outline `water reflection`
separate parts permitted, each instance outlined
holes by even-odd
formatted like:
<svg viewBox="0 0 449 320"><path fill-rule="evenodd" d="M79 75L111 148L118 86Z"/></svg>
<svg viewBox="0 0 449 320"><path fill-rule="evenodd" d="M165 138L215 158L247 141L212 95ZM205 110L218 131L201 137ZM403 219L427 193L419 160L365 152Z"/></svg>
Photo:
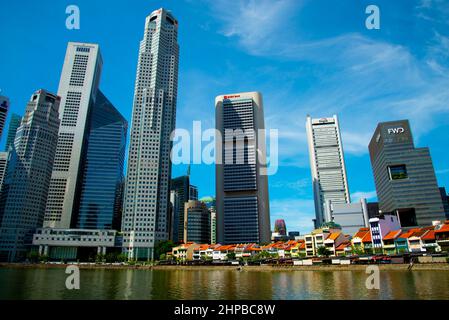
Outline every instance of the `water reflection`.
<svg viewBox="0 0 449 320"><path fill-rule="evenodd" d="M69 291L65 287L66 274L64 269L0 269L0 299L136 299L140 300L153 299L260 299L264 300L277 299L289 300L322 299L449 299L449 271L381 271L380 290L366 290L365 283L368 275L362 271L272 271L198 270L81 270L81 289Z"/></svg>

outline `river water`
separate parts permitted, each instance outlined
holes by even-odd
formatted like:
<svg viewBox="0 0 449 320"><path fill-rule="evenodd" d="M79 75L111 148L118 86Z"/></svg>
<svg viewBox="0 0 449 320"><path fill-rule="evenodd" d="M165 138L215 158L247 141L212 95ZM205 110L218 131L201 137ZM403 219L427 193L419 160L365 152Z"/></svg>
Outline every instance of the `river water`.
<svg viewBox="0 0 449 320"><path fill-rule="evenodd" d="M0 268L0 299L136 299L140 300L151 299L260 299L264 300L291 299L295 300L314 299L449 299L449 271L380 271L380 289L367 289L365 283L368 276L364 271L279 271L195 270L115 270L101 269L80 271L80 290L67 290L64 284L68 276L63 268L45 269L26 269Z"/></svg>

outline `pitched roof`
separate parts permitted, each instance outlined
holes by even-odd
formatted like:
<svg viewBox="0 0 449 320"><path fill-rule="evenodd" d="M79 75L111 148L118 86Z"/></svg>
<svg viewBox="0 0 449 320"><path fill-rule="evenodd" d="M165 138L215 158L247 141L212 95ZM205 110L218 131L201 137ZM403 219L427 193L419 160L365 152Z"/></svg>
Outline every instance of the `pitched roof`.
<svg viewBox="0 0 449 320"><path fill-rule="evenodd" d="M384 241L387 240L393 240L397 238L400 234L402 232L399 228L399 230L393 230L389 232L385 235L383 239Z"/></svg>
<svg viewBox="0 0 449 320"><path fill-rule="evenodd" d="M345 242L341 243L338 247L337 245L336 251L342 251L347 247L351 245L350 242Z"/></svg>
<svg viewBox="0 0 449 320"><path fill-rule="evenodd" d="M367 234L365 233L369 232L369 228L360 228L358 232L355 234L353 238L357 238L356 237L363 239L363 237Z"/></svg>
<svg viewBox="0 0 449 320"><path fill-rule="evenodd" d="M372 242L371 232L367 232L363 238L362 237L362 241L363 243Z"/></svg>
<svg viewBox="0 0 449 320"><path fill-rule="evenodd" d="M334 232L333 234L332 232L326 240L336 240L341 234L341 232Z"/></svg>
<svg viewBox="0 0 449 320"><path fill-rule="evenodd" d="M449 224L444 223L446 224L442 225L443 226L434 232L437 233L449 232Z"/></svg>
<svg viewBox="0 0 449 320"><path fill-rule="evenodd" d="M430 230L426 232L421 238L423 240L435 240L435 230Z"/></svg>
<svg viewBox="0 0 449 320"><path fill-rule="evenodd" d="M412 228L414 229L411 229L402 233L398 238L405 239L407 239L411 237L414 233L419 231L421 229L417 228Z"/></svg>

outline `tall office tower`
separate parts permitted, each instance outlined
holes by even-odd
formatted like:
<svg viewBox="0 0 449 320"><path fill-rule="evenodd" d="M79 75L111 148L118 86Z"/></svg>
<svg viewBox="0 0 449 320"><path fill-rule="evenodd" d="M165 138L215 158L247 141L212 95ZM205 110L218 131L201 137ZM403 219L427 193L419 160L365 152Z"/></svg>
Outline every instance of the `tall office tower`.
<svg viewBox="0 0 449 320"><path fill-rule="evenodd" d="M20 115L13 113L11 116L8 129L7 138L5 147L5 151L9 151L9 147L13 147L17 129L20 125L22 117Z"/></svg>
<svg viewBox="0 0 449 320"><path fill-rule="evenodd" d="M96 102L92 109L90 117L86 153L82 174L82 179L78 212L76 222L76 228L85 229L120 229L123 193L124 174L123 175L127 128L127 122L102 93L98 91Z"/></svg>
<svg viewBox="0 0 449 320"><path fill-rule="evenodd" d="M169 238L175 242L182 242L184 239L184 228L183 224L184 218L184 209L185 203L191 200L198 200L198 188L190 184L190 177L187 175L172 179L170 189L171 191L170 196L170 200L172 207L172 215L170 219L170 236Z"/></svg>
<svg viewBox="0 0 449 320"><path fill-rule="evenodd" d="M1 187L3 183L3 180L5 176L8 162L8 158L9 154L8 152L0 152L0 193L1 191ZM1 224L1 220L0 218L0 222Z"/></svg>
<svg viewBox="0 0 449 320"><path fill-rule="evenodd" d="M0 96L0 138L1 138L3 130L6 120L9 108L9 100L8 98L4 96Z"/></svg>
<svg viewBox="0 0 449 320"><path fill-rule="evenodd" d="M47 203L44 227L66 229L72 227L76 218L76 213L81 183L81 172L88 139L88 118L91 113L92 107L96 102L102 65L102 60L98 45L69 42L67 49L59 85L58 94L61 98L61 107L60 116L61 122L57 147Z"/></svg>
<svg viewBox="0 0 449 320"><path fill-rule="evenodd" d="M280 235L284 236L287 235L287 230L285 222L283 219L279 219L275 221L274 232L279 234Z"/></svg>
<svg viewBox="0 0 449 320"><path fill-rule="evenodd" d="M380 210L385 213L389 212L397 214L402 227L433 225L433 221L438 220L442 221L445 217L441 195L439 190L429 148L415 148L412 134L408 120L395 121L379 123L369 144L369 150Z"/></svg>
<svg viewBox="0 0 449 320"><path fill-rule="evenodd" d="M3 182L3 190L0 205L2 220L0 231L0 258L10 261L22 260L26 252L26 246L31 243L34 229L42 226L44 216L48 189L50 182L58 136L59 122L59 115L58 111L60 102L59 97L44 90L39 90L33 94L30 101L27 105L25 113L20 126L17 131L12 157L8 164L7 172Z"/></svg>
<svg viewBox="0 0 449 320"><path fill-rule="evenodd" d="M446 219L449 219L449 196L447 193L445 188L443 187L441 187L439 188L443 204L444 211L446 216Z"/></svg>
<svg viewBox="0 0 449 320"><path fill-rule="evenodd" d="M183 239L184 243L191 242L199 243L203 244L207 244L211 243L211 216L206 204L200 201L195 200L191 200L185 203L185 207L183 229Z"/></svg>
<svg viewBox="0 0 449 320"><path fill-rule="evenodd" d="M213 197L208 196L200 199L201 202L205 203L210 213L210 223L211 229L210 233L211 241L210 239L212 245L217 243L217 224L216 205L216 201L215 197Z"/></svg>
<svg viewBox="0 0 449 320"><path fill-rule="evenodd" d="M217 241L222 244L239 243L265 243L270 241L270 222L268 188L268 178L265 171L267 167L266 157L264 116L262 95L257 92L242 93L218 96L215 101L216 107L216 129L221 133L222 139L216 139L216 196L217 218Z"/></svg>
<svg viewBox="0 0 449 320"><path fill-rule="evenodd" d="M319 228L325 221L325 204L329 200L336 204L341 203L350 203L350 195L347 180L343 148L338 119L336 115L331 118L312 119L310 116L307 116L306 128L308 141L310 162L313 186L316 218L315 221L315 228Z"/></svg>
<svg viewBox="0 0 449 320"><path fill-rule="evenodd" d="M122 230L124 234L123 247L129 258L142 259L152 259L155 243L169 239L169 205L171 170L171 162L170 155L172 144L170 136L175 127L178 78L178 67L179 47L177 42L178 22L171 13L162 8L151 13L146 19L143 39L140 44L138 64L135 87L133 112L127 174L126 181Z"/></svg>

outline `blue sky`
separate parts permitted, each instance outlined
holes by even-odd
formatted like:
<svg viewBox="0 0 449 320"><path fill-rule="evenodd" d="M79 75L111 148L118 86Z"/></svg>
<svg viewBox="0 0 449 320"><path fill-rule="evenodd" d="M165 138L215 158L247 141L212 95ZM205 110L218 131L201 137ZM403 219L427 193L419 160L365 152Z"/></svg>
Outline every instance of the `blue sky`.
<svg viewBox="0 0 449 320"><path fill-rule="evenodd" d="M280 166L277 174L269 178L271 219L285 218L288 230L310 231L314 214L305 125L306 114L321 117L338 114L340 118L350 190L354 200L364 195L375 200L375 190L367 148L369 140L378 122L405 118L410 119L417 146L429 146L440 185L449 187L448 139L449 129L449 3L444 0L348 0L344 1L324 0L245 1L241 0L103 1L71 0L9 1L1 0L0 38L2 43L0 58L0 90L11 99L13 112L22 113L31 94L41 87L56 93L67 41L95 42L100 45L104 61L101 89L126 118L130 120L139 43L142 37L145 17L160 6L172 11L179 21L180 64L177 127L191 130L193 120L201 120L203 129L214 127L214 99L218 94L259 90L264 96L266 127L280 130L279 148ZM192 180L199 188L200 196L214 195L214 165L193 165ZM381 14L381 30L365 29L365 8L370 4L378 4ZM81 30L67 30L65 8L71 4L79 6L81 13ZM186 166L173 167L174 176L185 174Z"/></svg>

